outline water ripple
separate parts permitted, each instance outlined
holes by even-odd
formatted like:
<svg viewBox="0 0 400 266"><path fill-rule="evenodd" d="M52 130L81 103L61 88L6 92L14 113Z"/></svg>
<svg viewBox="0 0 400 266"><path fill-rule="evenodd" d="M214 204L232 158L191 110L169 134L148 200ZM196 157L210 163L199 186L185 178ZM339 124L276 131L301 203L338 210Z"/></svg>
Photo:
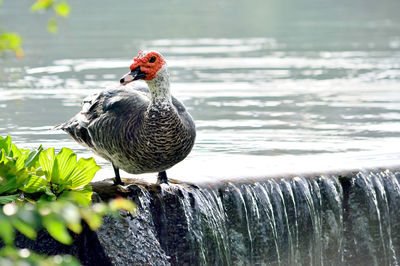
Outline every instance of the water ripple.
<svg viewBox="0 0 400 266"><path fill-rule="evenodd" d="M246 174L250 175L285 170L288 161L295 165L294 169L315 169L316 162L327 169L339 164L345 168L395 163L400 156L396 145L400 140L400 97L399 90L400 68L400 52L384 50L323 51L319 50L288 50L286 44L271 38L218 39L203 38L199 39L160 39L143 42L143 47L154 47L166 54L172 79L172 94L184 102L196 121L198 135L195 147L188 159L172 169L172 173L182 177L187 169L199 169L199 161L224 170L212 172L217 176ZM119 77L128 71L132 59L110 58L88 58L72 59L66 58L51 61L41 65L34 63L23 68L13 66L4 68L0 81L0 135L12 135L18 144L34 146L40 143L58 148L65 146L71 147L83 156L93 156L90 152L78 145L62 132L49 130L55 125L66 120L79 111L81 100L87 95L98 92L107 87L118 86ZM100 175L109 175L112 171L108 163L100 158L96 158L105 169ZM398 39L392 39L391 46L396 47Z"/></svg>

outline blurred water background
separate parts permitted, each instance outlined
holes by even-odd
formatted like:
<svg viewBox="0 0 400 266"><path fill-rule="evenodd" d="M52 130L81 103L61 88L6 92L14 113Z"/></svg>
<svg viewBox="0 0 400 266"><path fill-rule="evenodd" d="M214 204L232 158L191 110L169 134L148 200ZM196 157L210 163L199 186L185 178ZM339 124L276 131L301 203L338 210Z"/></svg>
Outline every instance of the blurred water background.
<svg viewBox="0 0 400 266"><path fill-rule="evenodd" d="M80 102L87 95L118 84L119 78L128 71L133 58L142 49L155 49L163 53L167 60L172 78L172 94L183 101L196 121L198 135L195 147L187 159L167 172L171 178L197 182L237 177L254 177L294 173L391 166L400 164L400 0L373 1L369 0L339 1L314 0L198 1L84 1L72 0L68 1L72 8L70 18L60 21L59 34L53 35L46 31L47 15L30 14L28 10L33 1L5 1L0 8L0 23L6 30L19 32L24 38L25 55L21 60L11 57L0 59L0 136L11 135L16 143L23 147L69 147L84 157L94 156L91 152L80 146L64 133L48 130L55 125L65 121L80 110ZM111 165L100 158L95 158L102 167L96 176L96 180L113 176ZM154 173L146 177L156 179Z"/></svg>

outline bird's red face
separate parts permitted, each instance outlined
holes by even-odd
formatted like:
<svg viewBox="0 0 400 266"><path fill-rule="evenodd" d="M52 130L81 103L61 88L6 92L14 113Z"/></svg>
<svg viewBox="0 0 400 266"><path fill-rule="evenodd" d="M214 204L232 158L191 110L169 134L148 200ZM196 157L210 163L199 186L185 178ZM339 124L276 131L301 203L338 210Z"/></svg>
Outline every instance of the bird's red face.
<svg viewBox="0 0 400 266"><path fill-rule="evenodd" d="M155 78L158 72L162 67L166 63L159 53L153 51L143 55L143 52L140 52L136 58L134 58L134 63L130 67L131 72L122 77L120 82L123 86L132 81L140 79L147 80L151 80Z"/></svg>

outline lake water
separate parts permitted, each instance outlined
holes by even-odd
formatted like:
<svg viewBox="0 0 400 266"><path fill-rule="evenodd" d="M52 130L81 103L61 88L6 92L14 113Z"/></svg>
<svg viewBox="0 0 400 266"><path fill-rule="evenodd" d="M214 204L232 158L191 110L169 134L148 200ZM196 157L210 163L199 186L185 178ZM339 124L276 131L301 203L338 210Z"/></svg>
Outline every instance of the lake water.
<svg viewBox="0 0 400 266"><path fill-rule="evenodd" d="M169 177L194 182L217 180L236 177L254 177L400 165L400 28L400 1L319 1L315 0L291 1L171 1L166 5L163 1L69 1L73 11L68 19L59 21L59 34L55 35L46 32L46 22L49 16L28 13L30 1L20 1L5 1L0 8L0 23L6 30L19 32L24 38L25 57L17 60L11 56L0 61L0 136L11 135L16 143L23 147L70 147L82 157L94 156L91 152L80 146L64 133L50 130L53 126L67 120L80 110L80 102L87 95L118 84L119 78L128 71L133 58L141 49L155 49L163 53L167 60L172 78L172 94L183 101L196 121L198 136L194 149L187 159L168 171ZM96 180L113 176L111 165L103 159L95 157L102 168L96 176ZM155 174L144 176L155 182ZM132 176L124 173L123 178Z"/></svg>

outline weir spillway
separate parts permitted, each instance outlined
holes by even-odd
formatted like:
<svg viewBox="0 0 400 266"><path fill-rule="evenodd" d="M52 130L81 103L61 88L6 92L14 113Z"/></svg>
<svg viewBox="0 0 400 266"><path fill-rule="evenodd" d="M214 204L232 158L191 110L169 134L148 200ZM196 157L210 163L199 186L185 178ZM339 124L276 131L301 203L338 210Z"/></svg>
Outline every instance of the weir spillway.
<svg viewBox="0 0 400 266"><path fill-rule="evenodd" d="M110 250L106 252L112 262L123 262L124 256L127 264L141 263L157 265L361 265L398 265L400 256L400 173L395 170L377 170L373 171L360 171L335 174L275 178L253 181L217 183L197 186L184 184L156 185L145 185L133 184L127 187L126 195L135 201L139 208L137 216L124 219L120 222L108 219L99 234L99 239L103 246L112 241L108 237L117 239L129 237L129 233L123 230L118 233L106 234L116 227L123 225L131 232L131 245L107 246Z"/></svg>
<svg viewBox="0 0 400 266"><path fill-rule="evenodd" d="M177 183L158 185L135 182L124 187L111 186L111 182L107 181L92 183L96 200L105 200L117 196L122 196L133 200L139 208L135 216L122 212L122 220L106 217L102 227L96 232L86 231L77 237L73 246L69 247L54 243L50 252L44 237L34 242L25 241L21 237L16 244L51 254L67 253L77 256L84 265L398 265L400 260L400 172L395 168L337 173L245 180L200 185Z"/></svg>

